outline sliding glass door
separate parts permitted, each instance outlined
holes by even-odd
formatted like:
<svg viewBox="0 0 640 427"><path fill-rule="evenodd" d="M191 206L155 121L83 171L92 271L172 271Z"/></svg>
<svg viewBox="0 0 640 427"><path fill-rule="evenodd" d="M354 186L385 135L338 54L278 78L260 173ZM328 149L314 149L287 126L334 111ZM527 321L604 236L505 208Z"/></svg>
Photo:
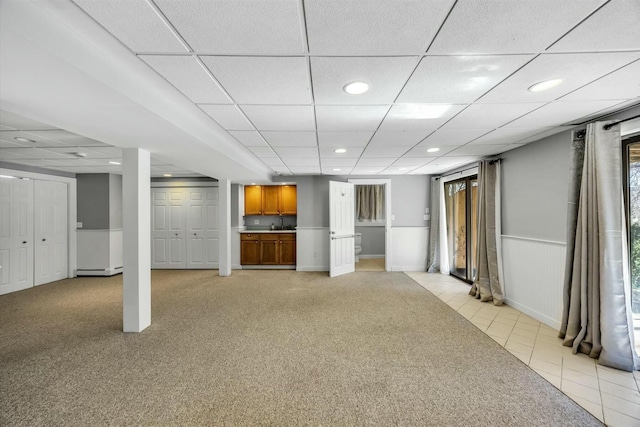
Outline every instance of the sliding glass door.
<svg viewBox="0 0 640 427"><path fill-rule="evenodd" d="M628 221L630 266L631 289L632 299L632 309L634 320L634 328L636 335L636 348L640 347L640 136L624 140L624 157L626 177L626 188L625 197Z"/></svg>
<svg viewBox="0 0 640 427"><path fill-rule="evenodd" d="M450 274L471 283L475 277L476 269L477 227L477 191L478 187L477 176L472 176L444 183L446 214L448 254L450 269Z"/></svg>

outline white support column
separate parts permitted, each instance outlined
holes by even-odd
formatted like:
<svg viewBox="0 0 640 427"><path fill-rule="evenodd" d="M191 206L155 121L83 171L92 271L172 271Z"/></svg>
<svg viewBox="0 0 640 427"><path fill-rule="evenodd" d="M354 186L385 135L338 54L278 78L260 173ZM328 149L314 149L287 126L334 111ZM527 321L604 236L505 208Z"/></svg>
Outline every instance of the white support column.
<svg viewBox="0 0 640 427"><path fill-rule="evenodd" d="M150 230L150 152L135 148L124 148L123 153L123 279L123 332L140 332L151 324L151 319Z"/></svg>
<svg viewBox="0 0 640 427"><path fill-rule="evenodd" d="M229 276L231 273L232 258L231 251L231 186L229 180L219 180L219 255L219 276Z"/></svg>

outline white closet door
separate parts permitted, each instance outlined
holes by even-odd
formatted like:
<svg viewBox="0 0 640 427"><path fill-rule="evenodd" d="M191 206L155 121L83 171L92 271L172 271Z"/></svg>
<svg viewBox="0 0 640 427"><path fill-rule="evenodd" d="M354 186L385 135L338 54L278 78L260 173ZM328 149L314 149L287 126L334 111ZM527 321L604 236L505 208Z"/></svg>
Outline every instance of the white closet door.
<svg viewBox="0 0 640 427"><path fill-rule="evenodd" d="M218 268L218 188L188 188L187 215L187 268L194 269Z"/></svg>
<svg viewBox="0 0 640 427"><path fill-rule="evenodd" d="M0 295L32 287L34 283L33 268L34 257L33 244L33 181L27 180L1 178L0 184Z"/></svg>
<svg viewBox="0 0 640 427"><path fill-rule="evenodd" d="M186 268L185 227L185 213L186 191L181 188L153 188L151 193L152 199L151 237L152 241L152 268L167 269L177 269Z"/></svg>
<svg viewBox="0 0 640 427"><path fill-rule="evenodd" d="M34 189L35 193L35 228L34 232L35 248L35 286L66 278L68 261L67 234L67 183L36 180Z"/></svg>

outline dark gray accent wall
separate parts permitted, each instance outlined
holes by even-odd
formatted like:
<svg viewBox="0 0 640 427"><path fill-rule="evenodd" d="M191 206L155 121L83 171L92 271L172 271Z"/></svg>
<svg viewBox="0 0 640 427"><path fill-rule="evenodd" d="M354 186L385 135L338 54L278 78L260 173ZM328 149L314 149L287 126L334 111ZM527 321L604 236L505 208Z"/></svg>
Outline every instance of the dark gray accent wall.
<svg viewBox="0 0 640 427"><path fill-rule="evenodd" d="M237 227L241 224L239 224L240 195L244 193L244 187L239 184L231 184L230 203L231 227Z"/></svg>
<svg viewBox="0 0 640 427"><path fill-rule="evenodd" d="M110 225L109 194L109 185L110 183L109 174L77 174L77 221L83 223L83 229L109 229Z"/></svg>
<svg viewBox="0 0 640 427"><path fill-rule="evenodd" d="M502 154L502 177L501 181L502 191L502 234L530 238L566 242L566 222L569 162L569 153L572 135L572 131L566 131Z"/></svg>
<svg viewBox="0 0 640 427"><path fill-rule="evenodd" d="M122 175L109 174L109 229L122 229L123 225L123 209L122 186Z"/></svg>

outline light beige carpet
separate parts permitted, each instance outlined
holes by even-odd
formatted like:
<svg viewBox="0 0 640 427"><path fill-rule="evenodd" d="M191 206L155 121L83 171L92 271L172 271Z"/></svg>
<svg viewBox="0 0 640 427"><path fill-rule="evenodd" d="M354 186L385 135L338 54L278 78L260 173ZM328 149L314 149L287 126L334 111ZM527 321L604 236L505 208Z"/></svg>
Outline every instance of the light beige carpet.
<svg viewBox="0 0 640 427"><path fill-rule="evenodd" d="M300 273L289 271L234 271L232 277L220 278L215 271L153 271L153 324L141 334L121 333L121 277L71 279L0 297L0 422L1 426L178 425L404 425L514 426L601 425L597 420L446 305L402 273L356 273L330 280L325 273Z"/></svg>

